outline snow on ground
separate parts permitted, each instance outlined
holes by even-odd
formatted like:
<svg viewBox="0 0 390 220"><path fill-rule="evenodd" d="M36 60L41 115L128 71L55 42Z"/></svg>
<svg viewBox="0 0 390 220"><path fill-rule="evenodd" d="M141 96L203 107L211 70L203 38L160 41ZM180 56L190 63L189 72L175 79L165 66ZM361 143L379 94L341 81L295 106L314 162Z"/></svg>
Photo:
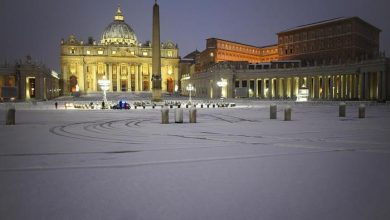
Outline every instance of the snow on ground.
<svg viewBox="0 0 390 220"><path fill-rule="evenodd" d="M160 109L114 110L54 110L53 102L33 104L22 103L16 104L17 126L4 126L5 104L1 105L0 122L0 219L208 219L390 219L390 105L374 105L366 107L367 118L358 120L356 103L347 105L347 118L339 118L337 103L321 104L289 104L293 106L293 121L283 121L283 110L286 103L278 104L278 120L269 120L269 102L239 101L237 108L198 109L198 124L188 124L188 110L184 109L184 124L174 124L173 108L169 111L171 124L166 125L160 124L161 116Z"/></svg>

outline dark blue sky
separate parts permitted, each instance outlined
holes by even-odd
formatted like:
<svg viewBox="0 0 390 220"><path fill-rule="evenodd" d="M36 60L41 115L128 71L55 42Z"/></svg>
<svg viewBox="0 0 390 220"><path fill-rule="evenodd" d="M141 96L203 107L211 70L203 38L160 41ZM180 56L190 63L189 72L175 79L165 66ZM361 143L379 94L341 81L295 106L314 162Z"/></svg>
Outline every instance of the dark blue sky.
<svg viewBox="0 0 390 220"><path fill-rule="evenodd" d="M162 41L171 40L179 44L180 55L183 56L195 49L203 50L205 46L205 39L209 37L216 37L258 46L262 46L276 43L276 33L285 29L305 24L337 17L358 16L381 29L381 50L386 50L390 54L390 2L386 0L297 0L291 1L281 0L159 0L161 20L161 37ZM67 38L71 33L86 41L89 35L98 40L105 27L112 21L118 4L120 4L125 17L125 21L134 29L139 40L143 42L151 39L152 6L155 0L65 0L61 1L53 0L0 0L0 60L7 58L11 62L18 58L24 58L26 54L31 54L35 60L41 60L51 68L59 71L59 43L61 38Z"/></svg>

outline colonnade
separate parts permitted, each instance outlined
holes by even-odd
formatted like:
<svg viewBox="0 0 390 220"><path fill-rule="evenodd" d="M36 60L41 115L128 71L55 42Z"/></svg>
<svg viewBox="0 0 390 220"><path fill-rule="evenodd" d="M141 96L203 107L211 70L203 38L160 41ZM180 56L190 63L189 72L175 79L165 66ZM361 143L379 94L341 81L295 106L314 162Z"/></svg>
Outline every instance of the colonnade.
<svg viewBox="0 0 390 220"><path fill-rule="evenodd" d="M308 93L308 98L314 100L382 100L386 99L386 76L383 71L378 72L367 72L348 74L337 74L309 75L287 76L270 76L260 77L253 79L236 79L235 85L241 87L247 85L249 92L249 97L256 97L262 99L283 99L296 98L300 89L307 89ZM242 81L248 81L245 83Z"/></svg>

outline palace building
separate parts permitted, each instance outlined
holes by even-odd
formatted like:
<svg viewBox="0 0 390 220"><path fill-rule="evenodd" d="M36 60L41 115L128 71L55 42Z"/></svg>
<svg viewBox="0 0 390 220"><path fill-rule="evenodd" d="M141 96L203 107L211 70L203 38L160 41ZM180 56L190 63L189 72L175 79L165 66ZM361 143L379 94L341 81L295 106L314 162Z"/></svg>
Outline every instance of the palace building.
<svg viewBox="0 0 390 220"><path fill-rule="evenodd" d="M100 91L98 80L105 78L110 80L111 83L109 91L114 92L126 91L127 92L151 91L152 65L152 47L150 42L142 43L138 39L134 30L126 23L120 7L119 6L113 20L104 30L98 43L90 37L87 42L78 39L72 35L66 40L61 40L61 52L60 61L62 76L64 96L74 93L86 93ZM179 82L178 74L179 63L178 46L174 43L169 41L161 44L161 65L162 91L171 93L177 91Z"/></svg>
<svg viewBox="0 0 390 220"><path fill-rule="evenodd" d="M250 97L262 99L286 99L297 100L304 96L306 100L376 100L381 101L390 100L390 59L379 51L379 39L380 29L356 17L339 18L301 26L277 33L279 44L263 48L251 46L230 41L212 38L207 39L206 49L202 52L195 64L198 68L192 73L183 75L181 83L183 89L191 83L196 89L192 94L198 97L216 98L223 97L229 98L242 97ZM184 89L183 94L189 94Z"/></svg>
<svg viewBox="0 0 390 220"><path fill-rule="evenodd" d="M261 47L258 47L240 43L221 39L215 38L210 38L206 40L206 49L200 53L198 61L198 65L196 67L196 71L201 71L205 70L209 67L216 63L226 61L246 61L250 63L267 62L271 61L278 60L278 49L277 45L273 45Z"/></svg>

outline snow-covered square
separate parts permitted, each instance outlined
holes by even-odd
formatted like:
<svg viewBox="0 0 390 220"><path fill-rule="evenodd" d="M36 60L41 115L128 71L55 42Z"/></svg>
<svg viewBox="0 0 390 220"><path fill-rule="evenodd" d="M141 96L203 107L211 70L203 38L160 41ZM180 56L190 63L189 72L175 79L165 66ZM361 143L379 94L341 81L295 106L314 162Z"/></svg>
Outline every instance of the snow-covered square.
<svg viewBox="0 0 390 220"><path fill-rule="evenodd" d="M385 104L366 103L366 118L358 119L358 103L347 103L347 114L345 118L338 117L338 103L278 103L278 119L269 120L269 102L245 101L232 108L197 108L197 123L188 123L188 109L184 109L184 124L174 124L174 109L170 109L170 124L161 124L161 109L151 107L126 110L85 110L54 108L53 102L35 105L23 104L16 105L16 126L5 126L5 105L1 105L0 124L0 219L217 219L371 219L390 219L390 106ZM283 111L287 104L292 105L292 121L284 121Z"/></svg>

